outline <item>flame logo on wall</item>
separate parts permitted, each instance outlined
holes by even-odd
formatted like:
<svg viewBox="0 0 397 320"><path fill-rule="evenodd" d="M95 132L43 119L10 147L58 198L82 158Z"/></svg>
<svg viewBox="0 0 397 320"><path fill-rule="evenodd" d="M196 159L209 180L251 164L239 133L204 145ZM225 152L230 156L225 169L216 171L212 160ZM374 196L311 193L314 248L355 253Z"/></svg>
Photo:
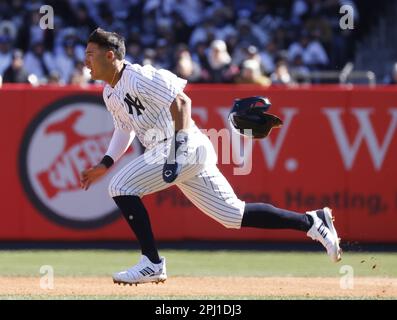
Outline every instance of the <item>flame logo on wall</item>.
<svg viewBox="0 0 397 320"><path fill-rule="evenodd" d="M111 172L97 182L87 192L80 188L80 172L97 164L102 158L106 151L113 132L113 125L111 116L104 106L100 97L88 95L68 97L60 100L43 109L29 125L23 139L20 154L20 170L22 184L30 200L40 212L52 221L67 227L82 229L101 227L115 220L119 215L118 211L112 200L107 193L107 185L112 176ZM110 170L114 172L142 153L141 146L136 142L127 151L123 158Z"/></svg>

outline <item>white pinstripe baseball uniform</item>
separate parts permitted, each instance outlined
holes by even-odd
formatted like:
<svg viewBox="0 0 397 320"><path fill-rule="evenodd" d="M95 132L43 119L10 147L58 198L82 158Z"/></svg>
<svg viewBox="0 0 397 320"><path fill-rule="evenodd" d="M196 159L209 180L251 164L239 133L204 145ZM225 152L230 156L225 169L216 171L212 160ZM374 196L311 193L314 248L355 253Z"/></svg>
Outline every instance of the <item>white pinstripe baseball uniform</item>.
<svg viewBox="0 0 397 320"><path fill-rule="evenodd" d="M125 63L121 77L114 88L106 84L103 93L103 97L107 108L113 116L115 130L106 155L111 156L115 162L121 157L128 147L135 135L146 148L145 153L135 159L119 171L112 179L109 186L110 197L132 195L141 197L164 189L174 184L202 211L228 228L240 228L245 205L243 201L239 200L228 182L216 166L217 156L209 139L194 125L188 131L187 158L177 179L171 184L163 181L162 174L163 167L170 149L174 128L172 117L169 109L177 94L183 91L187 81L164 69L157 70L150 65L142 66L135 64Z"/></svg>

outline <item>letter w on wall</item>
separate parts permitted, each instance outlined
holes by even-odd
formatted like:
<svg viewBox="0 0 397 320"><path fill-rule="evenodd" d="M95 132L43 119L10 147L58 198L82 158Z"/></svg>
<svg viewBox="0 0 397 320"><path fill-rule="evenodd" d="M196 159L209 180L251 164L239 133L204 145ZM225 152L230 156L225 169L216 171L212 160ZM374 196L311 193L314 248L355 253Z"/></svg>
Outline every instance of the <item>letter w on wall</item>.
<svg viewBox="0 0 397 320"><path fill-rule="evenodd" d="M352 108L352 114L357 120L359 127L351 145L350 143L341 116L344 112L342 108L324 108L323 111L329 121L335 137L346 169L350 170L354 163L356 156L361 144L365 142L367 144L370 155L376 170L379 171L381 167L390 145L397 127L397 108L392 108L388 110L391 115L391 120L385 136L383 142L379 143L377 136L371 121L370 116L375 110L372 108Z"/></svg>

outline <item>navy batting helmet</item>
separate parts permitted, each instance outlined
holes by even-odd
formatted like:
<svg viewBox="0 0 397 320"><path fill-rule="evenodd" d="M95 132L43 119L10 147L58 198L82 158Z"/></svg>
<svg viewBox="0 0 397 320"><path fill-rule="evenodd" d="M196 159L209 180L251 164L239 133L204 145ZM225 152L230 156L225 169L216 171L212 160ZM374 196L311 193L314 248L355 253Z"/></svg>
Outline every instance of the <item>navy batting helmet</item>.
<svg viewBox="0 0 397 320"><path fill-rule="evenodd" d="M239 99L235 99L233 107L229 115L228 119L231 126L237 133L259 139L267 137L273 127L279 127L284 123L278 117L267 112L271 105L271 104L268 98L259 96L251 97Z"/></svg>

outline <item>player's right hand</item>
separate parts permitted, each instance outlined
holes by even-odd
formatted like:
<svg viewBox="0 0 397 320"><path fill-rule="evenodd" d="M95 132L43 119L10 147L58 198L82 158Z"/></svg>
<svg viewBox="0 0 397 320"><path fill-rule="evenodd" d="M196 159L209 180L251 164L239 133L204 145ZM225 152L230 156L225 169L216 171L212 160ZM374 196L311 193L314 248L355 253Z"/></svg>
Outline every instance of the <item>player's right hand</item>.
<svg viewBox="0 0 397 320"><path fill-rule="evenodd" d="M87 190L91 184L101 177L106 174L107 170L108 170L104 164L99 164L94 167L88 169L81 172L80 177L80 185L82 189Z"/></svg>

